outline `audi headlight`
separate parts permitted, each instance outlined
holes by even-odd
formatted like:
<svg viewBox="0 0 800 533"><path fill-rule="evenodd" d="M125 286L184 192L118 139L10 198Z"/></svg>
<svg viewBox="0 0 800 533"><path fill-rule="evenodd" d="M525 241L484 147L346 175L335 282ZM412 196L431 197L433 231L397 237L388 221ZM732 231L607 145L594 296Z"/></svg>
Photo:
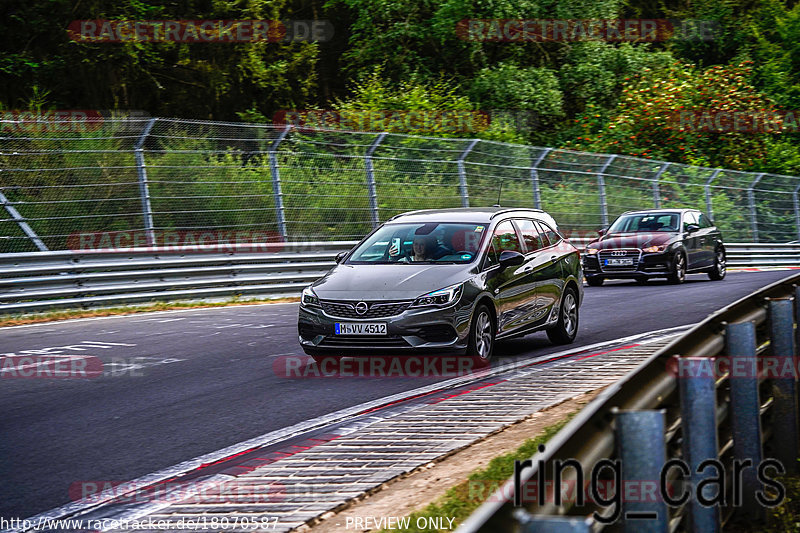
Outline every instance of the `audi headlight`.
<svg viewBox="0 0 800 533"><path fill-rule="evenodd" d="M651 253L662 252L666 249L666 245L660 245L658 246L652 246L645 248L641 250L646 253Z"/></svg>
<svg viewBox="0 0 800 533"><path fill-rule="evenodd" d="M449 305L457 301L461 296L463 284L458 284L431 292L417 298L412 305L412 307L443 306Z"/></svg>
<svg viewBox="0 0 800 533"><path fill-rule="evenodd" d="M587 248L585 252L587 256L588 255L595 255L597 254L599 250L595 248Z"/></svg>
<svg viewBox="0 0 800 533"><path fill-rule="evenodd" d="M318 297L315 294L310 286L303 289L301 299L301 305L306 306L312 306L319 307L320 305Z"/></svg>

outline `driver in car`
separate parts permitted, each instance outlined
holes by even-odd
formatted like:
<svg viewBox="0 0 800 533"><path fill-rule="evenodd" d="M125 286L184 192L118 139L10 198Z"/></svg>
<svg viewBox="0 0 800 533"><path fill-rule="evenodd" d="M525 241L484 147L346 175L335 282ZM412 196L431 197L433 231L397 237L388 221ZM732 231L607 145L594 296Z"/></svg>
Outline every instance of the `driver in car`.
<svg viewBox="0 0 800 533"><path fill-rule="evenodd" d="M415 235L413 242L412 253L407 257L400 257L400 251L393 243L388 252L390 257L397 260L404 260L413 262L437 260L448 254L448 250L439 244L435 236L431 235Z"/></svg>

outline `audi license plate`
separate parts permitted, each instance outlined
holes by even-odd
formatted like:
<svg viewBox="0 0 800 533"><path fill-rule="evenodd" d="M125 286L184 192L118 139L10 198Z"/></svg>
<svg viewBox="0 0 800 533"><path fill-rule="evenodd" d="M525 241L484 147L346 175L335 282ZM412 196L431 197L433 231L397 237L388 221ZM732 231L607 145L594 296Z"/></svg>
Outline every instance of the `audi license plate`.
<svg viewBox="0 0 800 533"><path fill-rule="evenodd" d="M607 266L633 266L633 258L611 258L605 260L604 263Z"/></svg>
<svg viewBox="0 0 800 533"><path fill-rule="evenodd" d="M387 335L387 327L386 323L335 323L335 335Z"/></svg>

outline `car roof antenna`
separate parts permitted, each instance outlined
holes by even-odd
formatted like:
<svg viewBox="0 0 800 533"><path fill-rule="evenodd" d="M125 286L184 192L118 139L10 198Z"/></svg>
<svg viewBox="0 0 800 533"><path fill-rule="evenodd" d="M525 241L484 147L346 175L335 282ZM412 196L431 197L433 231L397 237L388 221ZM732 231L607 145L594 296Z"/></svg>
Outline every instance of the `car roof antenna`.
<svg viewBox="0 0 800 533"><path fill-rule="evenodd" d="M494 206L495 207L501 207L500 202L500 200L502 189L503 180L501 179L500 181L498 193L497 202Z"/></svg>

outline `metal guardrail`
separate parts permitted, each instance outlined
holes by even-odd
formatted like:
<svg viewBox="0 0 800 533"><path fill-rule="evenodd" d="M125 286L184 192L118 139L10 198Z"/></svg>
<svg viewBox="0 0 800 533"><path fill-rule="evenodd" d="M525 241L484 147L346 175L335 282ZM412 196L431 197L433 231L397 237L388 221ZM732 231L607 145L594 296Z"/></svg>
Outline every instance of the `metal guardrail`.
<svg viewBox="0 0 800 533"><path fill-rule="evenodd" d="M512 531L525 532L585 532L602 530L664 532L681 531L712 532L732 524L731 520L758 522L764 518L764 509L755 496L765 485L754 469L765 460L778 460L789 473L797 474L799 457L797 359L795 322L800 320L800 306L794 307L800 296L800 275L794 275L738 301L709 317L662 349L586 407L531 459L530 467L517 470L518 480L512 477L457 529L457 533ZM620 460L621 475L612 481L623 496L618 502L609 497L614 491L579 502L577 497L589 482L589 475L580 480L577 467L587 473L601 463L606 467L596 479L607 479L614 460ZM648 480L657 482L652 499L629 494L630 483L640 485ZM702 466L706 460L720 460L726 481L714 484L707 482L720 474L715 467ZM557 503L552 487L559 487L572 484L576 492ZM698 488L707 499L725 492L725 505L719 502L703 506L697 501ZM666 458L680 459L690 469L685 474ZM780 360L788 363L789 372L767 366ZM619 505L619 519L606 527L601 521L613 516ZM730 469L735 462L742 465L752 463L735 475ZM554 475L559 461L564 466L560 480ZM684 501L673 501L690 489L690 497ZM741 500L736 502L737 488L741 489Z"/></svg>
<svg viewBox="0 0 800 533"><path fill-rule="evenodd" d="M304 287L327 272L334 264L335 254L353 247L358 241L323 241L325 242L248 244L228 249L219 245L195 246L189 250L182 248L150 247L141 249L103 250L78 252L66 251L0 254L0 314L43 311L51 309L96 307L111 304L137 303L160 300L196 299L240 295L270 297L297 296ZM800 265L800 245L731 244L727 246L730 267L739 267ZM588 239L571 239L576 246L583 248Z"/></svg>
<svg viewBox="0 0 800 533"><path fill-rule="evenodd" d="M356 245L355 241L321 242L233 246L225 251L218 246L196 247L190 250L170 248L151 248L107 251L71 252L67 251L0 254L0 313L19 313L61 308L93 307L111 304L146 302L157 300L195 299L240 295L274 297L299 295L300 291L335 265L335 254Z"/></svg>

